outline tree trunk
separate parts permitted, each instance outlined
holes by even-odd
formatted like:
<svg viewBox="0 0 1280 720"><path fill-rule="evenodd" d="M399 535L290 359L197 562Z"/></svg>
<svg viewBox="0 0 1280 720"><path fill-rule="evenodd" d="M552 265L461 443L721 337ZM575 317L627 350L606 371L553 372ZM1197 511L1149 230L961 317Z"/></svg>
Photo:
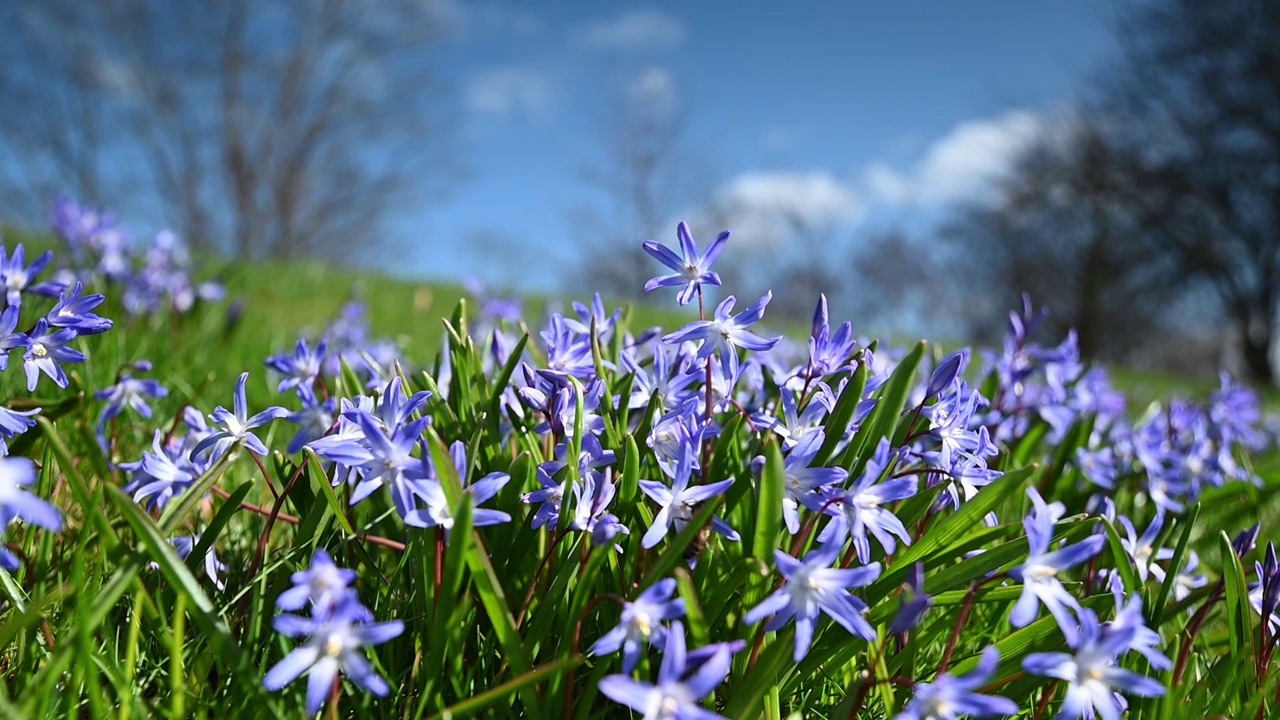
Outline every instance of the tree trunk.
<svg viewBox="0 0 1280 720"><path fill-rule="evenodd" d="M1255 318L1242 324L1241 330L1242 350L1245 365L1253 380L1261 384L1274 385L1275 375L1271 359L1271 351L1274 335L1274 323L1269 320Z"/></svg>

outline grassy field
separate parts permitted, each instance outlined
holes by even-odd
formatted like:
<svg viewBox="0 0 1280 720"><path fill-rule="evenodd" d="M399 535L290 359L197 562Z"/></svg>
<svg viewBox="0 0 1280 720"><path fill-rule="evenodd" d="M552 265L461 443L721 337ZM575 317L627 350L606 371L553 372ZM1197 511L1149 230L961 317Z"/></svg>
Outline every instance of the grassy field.
<svg viewBox="0 0 1280 720"><path fill-rule="evenodd" d="M346 686L328 702L330 717L624 717L601 693L617 661L584 653L616 621L616 602L668 579L686 604L690 643L744 642L726 669L727 683L705 705L733 718L887 718L912 701L912 686L943 672L973 671L986 645L1003 653L994 685L1036 719L1062 701L1058 685L1028 677L1019 664L1029 653L1067 649L1052 617L1013 629L1006 618L1020 590L1007 575L1026 555L1027 487L1067 502L1068 514L1049 523L1056 538L1071 542L1108 535L1098 563L1068 583L1085 605L1110 618L1111 595L1093 584L1100 568L1119 575L1149 609L1171 656L1188 647L1189 684L1130 658L1124 667L1155 677L1171 690L1164 699L1135 700L1131 717L1177 719L1186 706L1249 717L1267 707L1278 673L1254 677L1231 660L1259 643L1222 537L1261 521L1263 545L1280 521L1280 467L1272 454L1253 459L1261 484L1235 482L1206 490L1187 514L1168 521L1159 537L1175 571L1195 549L1213 581L1233 582L1200 631L1188 632L1189 614L1213 586L1174 601L1173 582L1139 582L1114 527L1084 509L1084 483L1070 461L1088 438L1086 417L1052 443L1036 425L1002 442L998 468L1007 474L958 508L936 506L940 485L893 505L912 532L912 547L868 555L884 572L862 591L876 634L856 640L830 621L820 627L808 658L792 662L796 630L760 631L743 614L779 586L771 573L777 548L794 554L817 547L816 522L794 539L784 533L780 508L788 485L781 442L756 427L745 410L720 412L721 436L707 449L708 475L735 480L723 500L699 505L689 525L650 550L639 543L656 514L636 483L669 473L646 443L658 411L601 403L599 441L616 454L618 486L614 511L633 532L616 537L623 554L578 533L531 529L532 510L519 496L537 487L535 466L583 448L583 420L570 413L569 428L542 435L534 412L517 417L502 367L484 370L479 346L453 343L453 377L444 387L406 367L408 385L436 393L423 411L434 419L415 452L434 455L433 471L456 502L467 482L497 471L513 478L487 506L511 513L514 521L470 531L471 502L454 504L455 534L407 529L384 492L348 508L349 486L331 480L319 456L281 453L293 429L279 421L261 434L271 453L259 467L244 451L209 471L165 510L146 512L117 490L129 480L120 464L138 459L157 430L182 436L175 419L184 408L230 407L236 377L247 370L249 412L297 400L271 386L263 360L324 329L353 298L364 302L373 335L394 340L409 366L433 369L462 288L302 263L204 267L226 283L227 298L182 315L127 316L113 296L98 312L118 321L113 331L77 341L90 358L68 368L72 387L62 392L45 381L28 394L16 351L0 385L11 408L42 407L40 426L10 444L41 467L35 490L65 511L68 525L60 535L12 525L4 538L24 561L19 572L0 571L0 678L0 717L304 717L302 681L278 693L263 688L266 671L299 644L272 631L276 599L319 547L361 573L354 587L375 618L404 621L405 632L370 656L394 691L385 701ZM911 387L927 377L933 351L921 345L904 354L900 365L863 398L867 368L832 374L850 382L825 423L848 422L860 400L875 399L875 409L852 436L823 444L822 458L854 475L871 467L878 437L908 445L921 411L905 405ZM145 358L169 392L148 422L129 412L111 426L108 452L99 451L95 433L100 404L91 393L113 383L120 369ZM924 587L936 600L929 618L905 636L884 629L904 601L907 565L927 567ZM1147 374L1120 373L1118 385L1143 401L1178 394L1206 397L1210 387ZM224 564L225 591L212 586L199 556L181 561L167 539L203 532ZM1135 474L1110 494L1142 529L1155 515L1142 478ZM601 343L594 369L612 397L629 387L613 343ZM678 327L689 315L647 305L630 312L629 327ZM701 538L714 510L742 534L741 542ZM323 384L337 398L363 394L359 381L345 373ZM470 463L453 472L444 446L457 439L467 448ZM533 298L523 310L536 335L547 303ZM653 652L640 660L636 678L652 677L661 662ZM548 470L566 483L573 465ZM928 467L910 467L894 478L916 477ZM52 303L36 299L37 315Z"/></svg>

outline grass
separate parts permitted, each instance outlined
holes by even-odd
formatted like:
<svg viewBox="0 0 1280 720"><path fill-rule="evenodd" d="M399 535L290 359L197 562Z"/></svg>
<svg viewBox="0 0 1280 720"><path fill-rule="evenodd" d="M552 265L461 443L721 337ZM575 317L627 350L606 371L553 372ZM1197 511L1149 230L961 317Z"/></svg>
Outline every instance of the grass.
<svg viewBox="0 0 1280 720"><path fill-rule="evenodd" d="M640 492L638 480L662 478L657 458L645 443L655 415L605 403L600 441L617 455L615 511L633 534L617 538L627 552L592 546L584 534L533 529L519 495L536 487L535 467L552 458L554 443L532 431L537 420L500 415L506 382L501 369L482 370L484 350L461 334L452 341L452 379L436 374L442 335L461 328L458 287L390 279L312 264L258 264L225 267L228 303L200 307L190 315L127 319L113 298L102 314L120 319L114 331L80 342L90 356L64 393L43 380L32 398L14 367L0 377L0 390L11 406L42 406L40 426L11 444L41 467L36 492L67 512L67 529L59 534L13 525L4 537L25 560L19 572L0 571L0 717L302 717L303 682L273 693L261 686L265 671L299 643L273 632L274 601L319 547L360 573L356 591L377 619L400 618L407 631L369 655L395 691L384 701L344 686L330 717L621 717L625 712L600 695L598 680L619 670L616 657L589 658L585 649L618 621L617 601L669 577L686 603L690 643L742 640L748 649L736 655L710 707L733 718L890 717L912 698L909 684L972 669L985 645L996 644L1003 658L994 682L1030 716L1061 701L1057 686L1018 672L1027 653L1065 649L1052 618L1013 630L1006 619L1020 589L1003 575L1025 558L1026 487L1040 487L1070 505L1053 532L1071 543L1098 532L1103 522L1083 512L1084 496L1068 462L1087 435L1084 419L1060 444L1013 438L997 461L1006 474L956 511L931 512L936 488L894 505L914 541L891 555L873 551L884 572L859 594L879 635L859 640L830 622L821 624L808 657L793 661L794 629L765 632L743 620L744 611L777 588L774 549L798 555L816 545L816 532L793 537L783 530L780 506L788 478L779 441L731 411L718 417L723 429L706 457L708 476L735 480L729 491L699 508L687 527L650 551L639 546L657 507ZM406 529L381 491L353 508L318 456L273 453L259 469L244 453L216 466L162 512L147 512L118 490L127 481L119 463L137 459L157 431L182 434L174 419L184 407L229 406L236 375L251 371L249 403L253 411L284 400L269 385L262 361L309 329L319 332L353 296L352 287L367 307L373 333L397 341L409 366L402 377L414 389L432 388L432 426L423 439L456 522L447 545L442 532ZM1171 655L1191 646L1188 683L1129 658L1126 667L1155 677L1171 689L1167 700L1135 701L1132 716L1175 719L1188 710L1250 718L1263 711L1280 680L1239 658L1261 653L1257 619L1244 605L1232 555L1219 538L1261 519L1271 529L1280 518L1280 470L1269 456L1259 462L1262 487L1238 483L1206 493L1196 507L1164 529L1162 546L1178 549L1174 567L1195 548L1213 577L1232 579L1199 634L1189 631L1189 612L1209 591L1180 604L1169 599L1170 583L1135 583ZM821 460L860 473L882 437L905 444L916 418L906 399L929 363L922 344L906 355L887 382L865 395L863 371L841 374L850 381L826 424L847 423L860 400L875 398L875 409L848 443L823 443ZM146 358L172 394L156 404L152 422L130 414L114 425L106 455L93 438L99 405L89 393L112 382L121 366ZM936 607L909 637L887 635L907 570L920 562ZM492 471L513 478L486 507L509 511L513 522L475 529L463 487ZM225 593L205 577L201 551L183 561L168 540L199 532L227 566ZM1143 527L1152 514L1141 477L1130 477L1113 497ZM684 551L704 545L702 530L714 513L742 533L738 544L711 536L691 568ZM617 357L615 342L595 347L609 395L624 395L630 378L604 365ZM629 327L678 326L681 315L637 307ZM1113 601L1075 572L1070 587L1105 616ZM1128 576L1134 571L1117 545L1104 551L1097 566ZM1125 381L1137 393L1166 394L1169 380L1142 374ZM327 382L339 398L360 395L362 383L348 372ZM465 443L471 463L459 474L444 453L455 439ZM570 416L576 428L562 437L572 458L582 449L584 418ZM292 430L278 422L262 438L270 448L283 448ZM638 677L651 680L661 660L652 652L641 660ZM545 301L526 304L526 318L540 318ZM572 462L555 478L581 480Z"/></svg>

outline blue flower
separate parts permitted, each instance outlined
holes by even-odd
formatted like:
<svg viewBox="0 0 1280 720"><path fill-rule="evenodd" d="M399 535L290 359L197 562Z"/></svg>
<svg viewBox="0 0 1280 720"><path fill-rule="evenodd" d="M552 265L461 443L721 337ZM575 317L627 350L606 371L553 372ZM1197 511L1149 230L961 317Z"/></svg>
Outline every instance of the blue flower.
<svg viewBox="0 0 1280 720"><path fill-rule="evenodd" d="M869 609L864 602L847 591L848 587L863 587L879 577L881 568L878 562L855 569L831 568L839 554L840 543L830 543L810 552L803 563L779 550L775 551L775 558L779 572L788 580L784 586L746 613L744 621L752 624L772 614L773 618L764 628L769 631L779 630L794 618L796 625L794 660L798 663L806 656L811 644L819 611L825 613L852 634L868 641L876 639L876 632L862 616Z"/></svg>
<svg viewBox="0 0 1280 720"><path fill-rule="evenodd" d="M1124 709L1116 693L1121 692L1148 697L1162 696L1166 690L1159 682L1119 667L1116 658L1131 649L1137 630L1133 626L1117 627L1112 624L1100 625L1092 611L1083 608L1079 613L1081 625L1074 653L1032 653L1024 659L1023 666L1028 672L1065 681L1069 686L1058 718L1092 718L1099 714L1105 718L1119 718Z"/></svg>
<svg viewBox="0 0 1280 720"><path fill-rule="evenodd" d="M1163 583L1165 579L1165 570L1154 562L1158 560L1166 560L1172 558L1173 550L1168 548L1155 548L1154 544L1162 529L1164 514L1162 510L1157 509L1155 516L1146 530L1139 536L1131 521L1126 517L1120 516L1119 521L1126 531L1126 537L1121 539L1122 546L1131 559L1141 581L1145 582L1149 576L1154 577L1157 582Z"/></svg>
<svg viewBox="0 0 1280 720"><path fill-rule="evenodd" d="M202 468L193 461L192 454L181 443L165 442L163 431L156 429L153 440L152 452L144 452L140 460L128 463L121 463L120 467L131 475L131 481L123 487L124 492L132 495L134 501L150 509L162 510L174 498L186 491L202 473Z"/></svg>
<svg viewBox="0 0 1280 720"><path fill-rule="evenodd" d="M721 286L720 276L709 269L730 237L730 231L724 231L700 254L696 243L692 237L687 224L682 221L677 225L677 234L681 251L680 256L665 246L650 240L643 242L643 250L676 273L650 279L644 287L647 292L663 287L683 286L676 298L680 306L688 305L697 290L704 284L715 286Z"/></svg>
<svg viewBox="0 0 1280 720"><path fill-rule="evenodd" d="M1030 550L1027 561L1009 574L1017 581L1023 583L1023 591L1010 617L1013 627L1024 627L1036 619L1041 601L1055 618L1070 643L1074 643L1076 635L1075 622L1067 609L1081 610L1079 603L1064 587L1058 577L1059 573L1084 562L1097 555L1106 540L1104 536L1096 535L1080 542L1054 551L1050 550L1054 524L1066 510L1060 502L1046 504L1034 487L1026 490L1033 504L1033 512L1024 519Z"/></svg>
<svg viewBox="0 0 1280 720"><path fill-rule="evenodd" d="M805 434L803 440L784 459L785 493L782 506L784 522L789 533L796 534L800 528L799 507L803 506L814 511L820 510L825 501L820 492L823 488L844 482L848 476L847 470L837 467L810 467L824 440L822 431Z"/></svg>
<svg viewBox="0 0 1280 720"><path fill-rule="evenodd" d="M1162 642L1160 634L1147 626L1142 609L1143 605L1141 596L1135 591L1126 603L1123 585L1118 574L1113 574L1110 578L1111 589L1116 603L1115 619L1106 624L1109 630L1114 631L1132 628L1134 632L1134 637L1130 645L1131 649L1146 658L1154 670L1171 670L1172 662L1158 649Z"/></svg>
<svg viewBox="0 0 1280 720"><path fill-rule="evenodd" d="M464 490L471 495L473 527L479 527L508 522L512 519L507 512L477 507L492 498L510 481L510 475L495 471L468 485L469 468L465 445L460 441L455 441L450 448L450 456ZM406 524L421 527L443 527L448 538L454 523L453 512L435 469L429 453L424 453L423 465L427 472L427 480L419 486L419 496L426 502L426 507L413 510L405 516Z"/></svg>
<svg viewBox="0 0 1280 720"><path fill-rule="evenodd" d="M290 637L308 637L303 645L294 649L267 672L262 685L269 691L280 690L304 673L308 675L306 702L307 715L314 715L320 711L340 674L345 676L361 688L380 697L386 696L391 689L366 660L362 648L388 642L402 633L405 625L399 621L377 623L365 622L360 615L340 611L326 617L308 618L285 614L276 617L272 625L277 632Z"/></svg>
<svg viewBox="0 0 1280 720"><path fill-rule="evenodd" d="M872 458L867 461L862 475L851 489L833 489L828 495L825 512L837 518L837 522L829 524L818 537L820 542L833 541L835 536L847 530L861 562L866 563L870 557L870 547L867 535L868 531L877 539L888 555L896 551L898 539L905 545L911 545L911 537L902 522L885 505L913 496L917 493L917 481L913 478L892 479L878 482L894 458L887 438L882 438Z"/></svg>
<svg viewBox="0 0 1280 720"><path fill-rule="evenodd" d="M26 487L36 483L36 465L25 457L0 457L0 528L11 523L17 517L38 527L57 532L63 528L63 514L54 506L29 492Z"/></svg>
<svg viewBox="0 0 1280 720"><path fill-rule="evenodd" d="M694 321L677 331L664 336L663 342L673 344L697 340L701 342L696 357L709 361L712 354L718 352L722 371L726 377L732 378L738 376L739 359L736 349L741 348L751 351L764 351L774 347L782 337L765 339L746 329L761 320L773 293L768 292L746 309L736 315L730 315L736 301L733 296L729 296L716 307L713 320Z"/></svg>
<svg viewBox="0 0 1280 720"><path fill-rule="evenodd" d="M54 506L25 489L36 482L36 468L28 458L0 458L0 532L16 518L54 532L62 531L63 523L62 513ZM13 571L17 569L17 559L0 545L0 566Z"/></svg>
<svg viewBox="0 0 1280 720"><path fill-rule="evenodd" d="M30 293L47 297L56 298L64 287L58 283L45 283L31 284L33 280L46 268L53 258L53 251L46 251L34 260L29 267L25 265L25 248L21 243L16 246L10 258L5 247L0 247L0 281L7 294L7 301L10 306L20 306L22 293Z"/></svg>
<svg viewBox="0 0 1280 720"><path fill-rule="evenodd" d="M300 453L306 445L325 435L335 423L334 415L337 405L332 397L322 402L317 399L312 389L305 385L298 385L297 392L301 405L300 409L290 414L285 418L288 422L298 425L298 429L285 450L290 454Z"/></svg>
<svg viewBox="0 0 1280 720"><path fill-rule="evenodd" d="M914 698L894 720L956 720L962 715L978 717L1016 715L1020 710L1017 704L1005 697L983 695L973 691L987 684L997 668L1000 655L996 647L986 647L977 666L971 673L957 677L942 673L936 676L933 682L917 682L913 688Z"/></svg>
<svg viewBox="0 0 1280 720"><path fill-rule="evenodd" d="M28 391L33 392L37 385L40 374L43 373L52 379L59 388L66 388L68 383L65 373L59 363L74 363L85 362L85 354L65 346L76 337L76 331L68 328L50 331L48 323L45 319L39 319L30 335L17 340L18 345L27 348L24 358L24 368L27 379Z"/></svg>
<svg viewBox="0 0 1280 720"><path fill-rule="evenodd" d="M282 377L277 387L278 392L305 385L310 386L320 374L327 349L327 341L322 339L313 351L305 339L298 339L293 355L283 354L269 358L265 361L267 367L279 373Z"/></svg>
<svg viewBox="0 0 1280 720"><path fill-rule="evenodd" d="M10 305L0 315L0 373L7 370L9 359L9 352L15 348L26 346L27 336L23 333L16 331L20 315L20 307Z"/></svg>
<svg viewBox="0 0 1280 720"><path fill-rule="evenodd" d="M219 429L199 442L193 450L191 455L196 455L208 448L214 447L213 457L219 458L226 454L235 443L243 443L247 450L260 456L266 455L268 450L261 440L250 431L290 414L288 410L277 406L270 407L251 417L248 416L247 403L245 389L249 373L245 372L239 376L235 393L233 397L233 413L220 406L216 407L210 417L213 425Z"/></svg>
<svg viewBox="0 0 1280 720"><path fill-rule="evenodd" d="M69 294L64 292L57 303L48 313L46 318L50 326L62 328L71 328L80 336L102 333L112 328L113 320L103 318L93 313L92 309L104 302L105 298L101 293L81 296L83 284L77 281Z"/></svg>
<svg viewBox="0 0 1280 720"><path fill-rule="evenodd" d="M598 656L614 653L621 649L623 653L623 672L628 675L634 670L646 645L661 645L666 643L667 627L661 623L684 616L686 612L684 601L679 598L671 599L678 585L674 579L666 578L649 587L633 601L624 604L619 623L594 643L589 653Z"/></svg>
<svg viewBox="0 0 1280 720"><path fill-rule="evenodd" d="M100 445L106 447L105 429L109 422L120 415L126 407L131 408L144 419L152 418L152 410L146 398L162 398L168 396L168 390L155 380L134 378L129 372L122 372L114 385L95 392L96 399L106 401L97 424L97 432ZM150 363L141 361L133 366L142 371L150 370Z"/></svg>
<svg viewBox="0 0 1280 720"><path fill-rule="evenodd" d="M813 318L812 333L808 343L810 359L806 371L809 378L816 379L828 376L852 367L850 359L857 346L857 341L852 336L852 324L846 321L832 334L829 326L827 298L821 293Z"/></svg>
<svg viewBox="0 0 1280 720"><path fill-rule="evenodd" d="M730 669L732 649L728 644L722 644L694 670L690 672L682 623L675 621L667 635L656 685L640 682L622 674L607 676L601 680L598 687L603 694L616 702L627 706L649 718L669 718L673 720L725 720L722 716L702 708L699 702L723 682Z"/></svg>
<svg viewBox="0 0 1280 720"><path fill-rule="evenodd" d="M890 627L890 632L896 634L903 633L915 628L921 620L925 612L933 606L933 598L924 592L924 569L922 563L916 563L909 572L903 591L903 599L899 610Z"/></svg>
<svg viewBox="0 0 1280 720"><path fill-rule="evenodd" d="M0 456L8 456L8 450L7 441L25 432L35 426L35 421L28 419L40 412L39 408L26 411L16 411L0 406Z"/></svg>
<svg viewBox="0 0 1280 720"><path fill-rule="evenodd" d="M689 486L694 449L686 446L679 456L670 488L661 482L642 480L638 483L642 492L662 506L655 516L652 524L641 540L645 549L653 547L664 538L673 526L677 533L682 531L702 503L724 493L733 482L732 478L704 485ZM717 517L712 516L711 528L732 541L740 540L738 533Z"/></svg>
<svg viewBox="0 0 1280 720"><path fill-rule="evenodd" d="M359 436L339 440L335 437L325 438L334 442L312 444L320 455L354 470L357 480L349 502L354 506L385 485L389 488L394 506L400 515L407 519L416 506L415 496L421 494L425 485L426 472L421 460L413 454L429 420L424 418L386 429L370 413L357 409L348 411L342 416L360 430Z"/></svg>
<svg viewBox="0 0 1280 720"><path fill-rule="evenodd" d="M354 570L339 568L324 549L317 549L308 569L293 573L290 579L294 586L279 595L275 604L279 609L297 611L309 604L312 616L316 618L328 617L340 608L348 607L355 608L350 603L357 599L350 586L358 576Z"/></svg>

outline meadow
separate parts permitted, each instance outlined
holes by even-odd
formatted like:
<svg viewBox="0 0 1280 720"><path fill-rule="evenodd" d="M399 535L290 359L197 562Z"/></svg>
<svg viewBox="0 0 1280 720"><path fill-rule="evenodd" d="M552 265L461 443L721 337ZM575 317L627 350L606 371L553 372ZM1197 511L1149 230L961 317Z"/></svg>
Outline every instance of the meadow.
<svg viewBox="0 0 1280 720"><path fill-rule="evenodd" d="M56 208L52 238L7 236L0 271L4 286L0 483L0 717L746 718L1269 718L1280 709L1280 676L1271 663L1280 633L1280 565L1271 542L1280 512L1280 468L1261 396L1226 377L1211 389L1150 400L1173 382L1125 375L1123 384L1081 359L1071 338L1040 337L1036 305L1011 309L1006 342L988 350L883 345L830 318L819 296L808 337L769 334L768 297L732 299L712 269L719 252L737 252L728 233L700 246L681 225L675 241L646 243L657 278L637 277L663 306L619 309L599 300L521 303L480 289L417 283L309 264L235 264L193 259L171 234L138 243L110 215L64 202Z"/></svg>

